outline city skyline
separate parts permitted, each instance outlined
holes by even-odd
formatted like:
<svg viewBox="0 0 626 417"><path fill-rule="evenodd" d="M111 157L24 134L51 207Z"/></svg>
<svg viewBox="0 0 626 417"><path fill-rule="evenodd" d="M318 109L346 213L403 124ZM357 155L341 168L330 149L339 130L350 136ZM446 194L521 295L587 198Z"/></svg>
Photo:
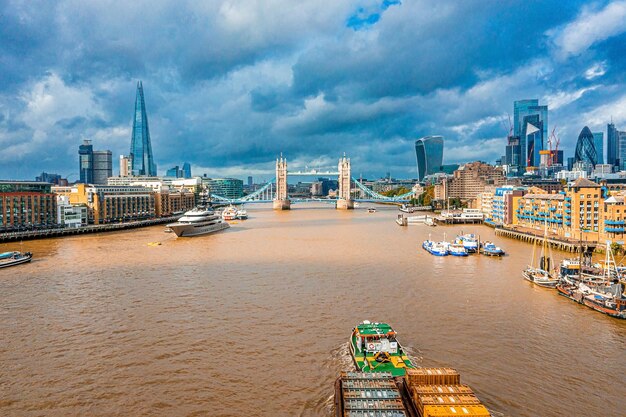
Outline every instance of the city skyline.
<svg viewBox="0 0 626 417"><path fill-rule="evenodd" d="M316 3L222 4L201 7L161 4L156 7L106 6L98 3L78 5L80 18L66 31L59 22L72 19L64 2L40 7L9 6L1 19L9 40L0 44L0 53L6 64L0 68L0 142L4 147L0 168L1 178L32 178L44 170L77 179L76 148L86 138L117 155L127 154L132 128L131 110L134 84L142 79L148 88L152 146L161 171L188 160L194 173L225 177L268 176L274 168L271 162L282 150L294 166L332 166L343 151L351 157L355 171L372 178L391 170L397 178L415 176L414 141L429 134L446 137L446 162L495 161L505 150L507 131L503 125L515 100L536 99L549 108L550 131L556 125L566 157L574 154L578 133L586 125L594 132L604 132L611 119L619 131L626 128L626 82L622 74L626 64L620 47L626 40L626 2L514 4L481 6L451 2L439 7L440 2L413 4L385 1L381 2L349 2L321 7ZM167 24L173 34L166 39L159 28ZM524 18L530 10L536 18L530 22ZM79 39L83 48L68 47ZM97 37L92 32L93 26L101 29ZM57 54L59 48L68 49L68 54Z"/></svg>

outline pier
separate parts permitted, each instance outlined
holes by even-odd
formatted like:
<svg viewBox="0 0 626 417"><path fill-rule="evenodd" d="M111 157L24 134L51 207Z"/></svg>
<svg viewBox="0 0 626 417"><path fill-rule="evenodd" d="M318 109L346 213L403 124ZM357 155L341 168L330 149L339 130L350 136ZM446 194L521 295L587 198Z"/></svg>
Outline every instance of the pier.
<svg viewBox="0 0 626 417"><path fill-rule="evenodd" d="M583 242L579 242L570 240L560 239L553 237L547 237L546 240L547 244L552 248L563 251L576 253L582 250L585 252L593 252L597 246L597 242L591 242L587 241ZM541 235L536 235L531 233L503 228L504 227L495 227L495 235L520 240L532 244L537 243L542 244L544 237Z"/></svg>
<svg viewBox="0 0 626 417"><path fill-rule="evenodd" d="M168 223L176 221L181 215L151 219L131 222L97 225L90 225L82 227L70 228L61 228L4 233L0 234L0 243L5 242L40 239L73 235L108 232L156 225Z"/></svg>

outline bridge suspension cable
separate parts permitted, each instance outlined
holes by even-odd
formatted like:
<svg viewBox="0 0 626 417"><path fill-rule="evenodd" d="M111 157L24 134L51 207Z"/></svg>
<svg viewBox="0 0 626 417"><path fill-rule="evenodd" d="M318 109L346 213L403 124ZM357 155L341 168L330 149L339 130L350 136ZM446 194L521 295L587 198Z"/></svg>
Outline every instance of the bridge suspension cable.
<svg viewBox="0 0 626 417"><path fill-rule="evenodd" d="M384 201L395 201L393 202L401 201L405 201L410 200L411 196L414 194L413 191L408 192L401 195L396 196L392 197L385 196L374 191L364 185L354 178L352 179L356 186L368 195L374 199Z"/></svg>

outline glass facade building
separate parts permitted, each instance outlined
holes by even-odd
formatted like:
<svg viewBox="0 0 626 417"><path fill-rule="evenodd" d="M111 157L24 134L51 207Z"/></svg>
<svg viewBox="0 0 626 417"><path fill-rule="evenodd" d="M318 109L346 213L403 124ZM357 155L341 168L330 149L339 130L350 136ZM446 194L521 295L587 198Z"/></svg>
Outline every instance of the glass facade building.
<svg viewBox="0 0 626 417"><path fill-rule="evenodd" d="M84 140L82 145L79 146L79 181L82 183L93 183L93 147L90 140Z"/></svg>
<svg viewBox="0 0 626 417"><path fill-rule="evenodd" d="M191 172L191 168L190 163L186 162L184 163L183 164L182 170L183 172L183 177L187 179L191 178L192 177Z"/></svg>
<svg viewBox="0 0 626 417"><path fill-rule="evenodd" d="M620 131L617 132L618 150L618 159L620 170L626 170L626 132Z"/></svg>
<svg viewBox="0 0 626 417"><path fill-rule="evenodd" d="M130 154L132 175L137 176L156 176L157 172L153 156L147 116L145 105L144 94L141 80L137 85L135 108L135 112L133 122L131 145Z"/></svg>
<svg viewBox="0 0 626 417"><path fill-rule="evenodd" d="M415 145L417 164L418 179L421 181L426 176L440 171L443 163L443 158L444 140L442 136L428 136L416 140Z"/></svg>
<svg viewBox="0 0 626 417"><path fill-rule="evenodd" d="M575 155L575 163L582 161L587 163L594 167L597 163L597 153L594 142L594 137L592 133L589 128L585 126L579 135L576 146Z"/></svg>
<svg viewBox="0 0 626 417"><path fill-rule="evenodd" d="M243 196L243 181L238 179L230 178L225 178L211 179L203 178L202 180L205 185L209 188L211 194L213 194L230 199L234 199L239 198Z"/></svg>
<svg viewBox="0 0 626 417"><path fill-rule="evenodd" d="M597 164L604 164L604 133L602 132L593 132L594 141L594 145L596 150L597 158Z"/></svg>
<svg viewBox="0 0 626 417"><path fill-rule="evenodd" d="M539 166L539 151L543 149L543 145L548 137L548 107L545 105L539 105L538 99L529 99L514 101L514 136L520 137L520 158L521 166ZM528 144L528 139L525 133L529 130L527 124L530 120L534 121L533 125L541 130L537 134L534 129L530 129L532 135L532 153L528 153L531 148ZM527 119L527 117L535 115L538 117ZM541 126L537 125L541 122Z"/></svg>
<svg viewBox="0 0 626 417"><path fill-rule="evenodd" d="M614 166L618 166L618 148L619 144L618 139L618 132L613 123L609 123L607 126L607 163Z"/></svg>
<svg viewBox="0 0 626 417"><path fill-rule="evenodd" d="M112 176L112 153L108 150L103 151L93 151L93 184L106 185L107 183L107 179Z"/></svg>

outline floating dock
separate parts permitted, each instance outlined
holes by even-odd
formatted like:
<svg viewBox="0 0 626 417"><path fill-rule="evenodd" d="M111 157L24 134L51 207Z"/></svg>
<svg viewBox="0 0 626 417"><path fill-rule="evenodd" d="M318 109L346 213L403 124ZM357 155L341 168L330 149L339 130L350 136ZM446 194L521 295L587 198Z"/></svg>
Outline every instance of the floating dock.
<svg viewBox="0 0 626 417"><path fill-rule="evenodd" d="M449 417L453 416L478 417L491 417L490 413L475 395L470 387L460 383L460 375L452 368L416 368L408 369L405 377L394 377L389 373L342 372L335 384L335 417Z"/></svg>

